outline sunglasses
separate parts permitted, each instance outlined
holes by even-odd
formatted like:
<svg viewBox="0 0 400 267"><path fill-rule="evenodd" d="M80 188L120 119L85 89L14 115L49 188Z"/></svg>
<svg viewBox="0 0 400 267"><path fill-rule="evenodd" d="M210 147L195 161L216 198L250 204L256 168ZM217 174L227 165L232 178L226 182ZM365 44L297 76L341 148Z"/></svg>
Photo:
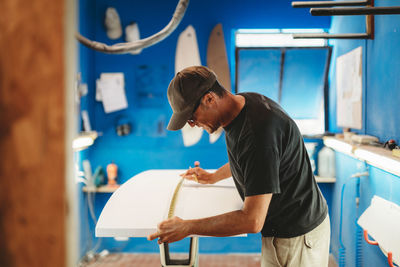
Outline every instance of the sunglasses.
<svg viewBox="0 0 400 267"><path fill-rule="evenodd" d="M188 120L188 121L190 124L194 124L194 123L196 119L194 118L194 114L200 105L201 103L202 98L211 91L208 91L204 93L196 103L195 105L191 116Z"/></svg>

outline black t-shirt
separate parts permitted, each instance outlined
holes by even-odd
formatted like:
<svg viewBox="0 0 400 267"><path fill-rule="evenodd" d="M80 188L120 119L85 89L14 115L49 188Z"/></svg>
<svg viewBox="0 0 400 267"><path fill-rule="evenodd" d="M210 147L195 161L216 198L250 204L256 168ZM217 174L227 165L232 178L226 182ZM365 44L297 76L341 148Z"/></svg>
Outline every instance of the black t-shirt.
<svg viewBox="0 0 400 267"><path fill-rule="evenodd" d="M248 196L273 193L264 225L261 232L264 237L271 236L285 238L295 237L309 232L321 223L327 215L327 204L319 189L314 177L302 136L296 124L283 110L277 103L262 95L254 93L241 93L245 98L245 105L239 114L229 125L225 127L227 148L231 172L240 195L243 199Z"/></svg>

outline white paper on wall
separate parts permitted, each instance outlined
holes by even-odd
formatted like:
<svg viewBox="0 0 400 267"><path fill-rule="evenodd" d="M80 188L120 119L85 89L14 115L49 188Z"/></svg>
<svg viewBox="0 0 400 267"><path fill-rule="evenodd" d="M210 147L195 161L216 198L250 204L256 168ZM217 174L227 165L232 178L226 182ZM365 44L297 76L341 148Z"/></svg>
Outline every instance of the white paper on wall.
<svg viewBox="0 0 400 267"><path fill-rule="evenodd" d="M96 82L96 92L95 97L96 101L100 101L100 102L102 101L101 88L100 90L101 84L101 79L97 79Z"/></svg>
<svg viewBox="0 0 400 267"><path fill-rule="evenodd" d="M105 113L108 113L124 109L128 107L125 91L124 84L124 78L123 73L103 73L100 78L96 82L97 87L96 94L96 101L99 97L103 101L103 105Z"/></svg>
<svg viewBox="0 0 400 267"><path fill-rule="evenodd" d="M359 47L337 58L336 63L337 112L337 126L346 127L358 129L362 129L362 47Z"/></svg>
<svg viewBox="0 0 400 267"><path fill-rule="evenodd" d="M82 118L84 131L90 132L91 131L92 131L89 117L88 112L86 110L82 110L81 112L81 116Z"/></svg>

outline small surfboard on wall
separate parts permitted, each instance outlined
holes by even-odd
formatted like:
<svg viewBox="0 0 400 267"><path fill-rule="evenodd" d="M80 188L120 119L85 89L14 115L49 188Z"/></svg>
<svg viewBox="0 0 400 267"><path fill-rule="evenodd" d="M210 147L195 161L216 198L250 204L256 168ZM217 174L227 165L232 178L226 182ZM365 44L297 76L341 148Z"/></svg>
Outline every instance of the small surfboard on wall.
<svg viewBox="0 0 400 267"><path fill-rule="evenodd" d="M140 33L138 25L136 22L131 22L125 29L125 38L126 42L134 42L140 40ZM130 52L130 53L134 55L139 54L141 53L142 49L137 49Z"/></svg>
<svg viewBox="0 0 400 267"><path fill-rule="evenodd" d="M226 90L231 91L231 84L229 67L226 49L223 31L222 24L218 23L213 29L210 35L208 43L207 52L207 66L215 72L218 78L219 83L223 86ZM211 143L215 143L218 139L222 133L223 129L219 128L215 133L210 134L209 139Z"/></svg>
<svg viewBox="0 0 400 267"><path fill-rule="evenodd" d="M201 63L195 30L190 24L179 36L177 44L175 59L175 73L176 73L185 68L190 66L201 65ZM183 140L184 146L190 146L194 145L199 142L201 138L203 133L203 129L197 126L193 127L186 123L182 130L181 129Z"/></svg>

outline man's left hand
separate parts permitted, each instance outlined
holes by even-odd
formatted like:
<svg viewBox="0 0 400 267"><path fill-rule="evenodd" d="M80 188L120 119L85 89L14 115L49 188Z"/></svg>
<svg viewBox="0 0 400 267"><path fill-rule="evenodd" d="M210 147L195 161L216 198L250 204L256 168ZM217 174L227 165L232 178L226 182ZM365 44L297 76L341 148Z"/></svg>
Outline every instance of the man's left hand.
<svg viewBox="0 0 400 267"><path fill-rule="evenodd" d="M158 238L158 244L165 243L170 243L178 241L184 238L190 234L189 228L187 223L185 221L178 217L174 217L172 218L164 221L158 224L158 230L157 232L152 234L147 237L148 240L153 240L157 238Z"/></svg>

